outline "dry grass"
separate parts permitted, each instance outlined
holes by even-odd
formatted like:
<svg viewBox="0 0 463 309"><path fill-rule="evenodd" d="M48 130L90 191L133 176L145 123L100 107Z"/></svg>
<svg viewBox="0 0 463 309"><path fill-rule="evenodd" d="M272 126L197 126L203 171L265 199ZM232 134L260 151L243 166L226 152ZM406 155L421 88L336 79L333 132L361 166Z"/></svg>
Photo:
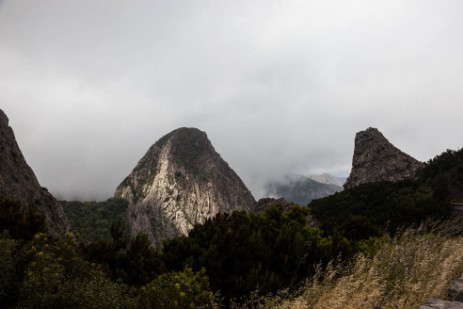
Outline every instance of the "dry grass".
<svg viewBox="0 0 463 309"><path fill-rule="evenodd" d="M396 238L385 241L371 258L361 255L357 256L347 269L330 265L324 270L319 269L316 276L311 280L307 282L300 292L299 296L288 299L276 296L266 299L262 307L281 308L375 308L417 308L428 301L432 297L445 297L451 281L457 278L463 271L463 236L451 236L448 229L440 228L431 233L425 233L423 227L406 231Z"/></svg>

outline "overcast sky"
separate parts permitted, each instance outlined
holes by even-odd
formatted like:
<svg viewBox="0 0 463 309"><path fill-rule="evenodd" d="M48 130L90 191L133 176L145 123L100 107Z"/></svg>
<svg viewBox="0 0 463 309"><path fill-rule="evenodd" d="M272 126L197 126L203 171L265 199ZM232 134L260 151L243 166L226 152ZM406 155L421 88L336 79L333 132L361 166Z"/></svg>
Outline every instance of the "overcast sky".
<svg viewBox="0 0 463 309"><path fill-rule="evenodd" d="M0 0L0 107L8 116L24 155L42 184L60 199L107 199L154 142L173 129L184 126L196 127L206 132L217 151L241 177L257 198L261 198L263 183L289 172L304 174L325 172L347 176L351 166L355 132L375 126L396 146L418 159L425 161L447 149L459 149L463 143L463 0L316 1L304 0L232 0L151 1L93 0Z"/></svg>

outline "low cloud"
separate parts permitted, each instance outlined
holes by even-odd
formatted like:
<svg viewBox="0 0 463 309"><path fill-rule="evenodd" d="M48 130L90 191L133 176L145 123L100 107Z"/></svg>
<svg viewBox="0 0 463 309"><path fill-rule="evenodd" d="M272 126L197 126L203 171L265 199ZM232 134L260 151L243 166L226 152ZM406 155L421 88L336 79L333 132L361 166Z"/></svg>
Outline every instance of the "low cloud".
<svg viewBox="0 0 463 309"><path fill-rule="evenodd" d="M104 199L111 196L116 187L155 141L175 128L188 125L206 131L215 148L251 189L257 198L262 197L264 184L293 171L303 175L324 172L345 176L349 173L356 132L371 126L379 128L394 145L420 160L427 160L446 149L461 147L462 135L463 61L462 20L458 14L463 7L460 1L358 1L352 4L341 1L234 1L226 4L215 1L188 2L156 1L47 1L35 2L16 0L0 2L0 105L9 117L21 148L42 184L62 199Z"/></svg>

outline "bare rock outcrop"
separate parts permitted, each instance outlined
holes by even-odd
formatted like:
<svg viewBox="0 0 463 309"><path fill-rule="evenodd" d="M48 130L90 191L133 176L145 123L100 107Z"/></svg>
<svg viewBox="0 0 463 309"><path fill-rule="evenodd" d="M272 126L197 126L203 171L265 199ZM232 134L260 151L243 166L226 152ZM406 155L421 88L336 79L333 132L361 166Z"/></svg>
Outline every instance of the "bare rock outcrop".
<svg viewBox="0 0 463 309"><path fill-rule="evenodd" d="M419 309L463 309L463 275L456 280L452 282L448 290L448 300L444 300L436 298L431 298L426 305L419 306Z"/></svg>
<svg viewBox="0 0 463 309"><path fill-rule="evenodd" d="M4 112L0 109L0 195L7 198L18 200L23 207L31 207L43 215L50 235L56 238L62 237L69 229L68 222L62 207L50 193L45 188L41 187L34 173L26 161L17 143L13 130L9 125L9 121Z"/></svg>
<svg viewBox="0 0 463 309"><path fill-rule="evenodd" d="M424 166L423 163L404 153L393 145L375 128L367 128L369 129L356 133L355 146L351 173L344 185L346 189L354 187L364 183L383 181L390 181L394 182L402 180L415 178L417 170Z"/></svg>
<svg viewBox="0 0 463 309"><path fill-rule="evenodd" d="M204 223L206 219L213 217L220 212L230 212L241 209L250 210L254 207L255 201L252 195L238 176L220 156L215 150L204 132L193 128L180 128L164 136L152 146L130 174L116 189L115 196L123 198L129 202L128 213L128 219L132 237L141 232L147 233L152 242L153 246L162 246L163 241L178 235L185 235L192 229L194 225Z"/></svg>

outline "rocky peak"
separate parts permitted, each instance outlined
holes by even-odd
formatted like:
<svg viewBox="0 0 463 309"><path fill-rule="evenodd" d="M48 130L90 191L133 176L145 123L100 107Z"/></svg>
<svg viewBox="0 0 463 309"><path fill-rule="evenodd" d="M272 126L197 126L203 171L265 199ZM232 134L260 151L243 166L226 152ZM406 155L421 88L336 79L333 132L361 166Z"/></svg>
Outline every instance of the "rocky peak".
<svg viewBox="0 0 463 309"><path fill-rule="evenodd" d="M152 146L130 174L116 189L115 196L124 198L129 202L128 215L132 237L141 232L147 233L154 246L161 246L163 241L178 235L187 234L195 224L199 224L221 212L230 212L240 209L250 210L254 207L255 201L250 192L241 180L215 150L204 132L194 128L181 128L171 132L160 139Z"/></svg>
<svg viewBox="0 0 463 309"><path fill-rule="evenodd" d="M0 194L1 196L17 200L21 203L22 207L33 207L44 215L49 234L57 238L63 236L69 229L67 220L62 207L50 193L46 189L41 187L34 173L27 163L16 141L12 128L10 127L8 118L4 112L0 109Z"/></svg>
<svg viewBox="0 0 463 309"><path fill-rule="evenodd" d="M355 146L352 164L352 168L351 173L346 182L344 188L351 188L363 183L382 181L397 181L415 178L417 170L423 166L423 164L410 156L404 153L389 142L378 129L369 127L367 130L356 133Z"/></svg>

